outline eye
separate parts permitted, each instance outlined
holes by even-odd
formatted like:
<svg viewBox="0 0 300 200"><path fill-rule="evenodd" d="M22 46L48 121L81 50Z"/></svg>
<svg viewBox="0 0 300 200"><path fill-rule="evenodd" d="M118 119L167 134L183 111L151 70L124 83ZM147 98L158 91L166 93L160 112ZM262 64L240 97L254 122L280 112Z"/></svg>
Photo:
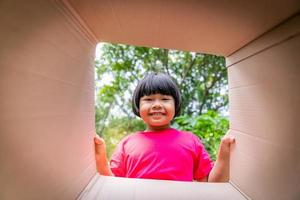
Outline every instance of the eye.
<svg viewBox="0 0 300 200"><path fill-rule="evenodd" d="M143 97L143 101L152 101L152 99L148 97L144 98Z"/></svg>
<svg viewBox="0 0 300 200"><path fill-rule="evenodd" d="M172 99L168 97L167 97L162 98L163 101L168 101Z"/></svg>

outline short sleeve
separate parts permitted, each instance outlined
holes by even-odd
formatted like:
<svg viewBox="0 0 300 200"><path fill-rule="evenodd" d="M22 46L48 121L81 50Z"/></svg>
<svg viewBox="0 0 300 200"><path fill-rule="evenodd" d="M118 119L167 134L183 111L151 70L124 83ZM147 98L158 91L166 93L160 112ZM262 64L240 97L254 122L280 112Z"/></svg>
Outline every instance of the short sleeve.
<svg viewBox="0 0 300 200"><path fill-rule="evenodd" d="M194 165L194 180L199 180L209 175L210 172L213 167L213 162L211 159L204 146L198 137L195 136L195 145L196 151L195 149L196 155L196 157Z"/></svg>
<svg viewBox="0 0 300 200"><path fill-rule="evenodd" d="M124 154L124 141L122 140L117 146L114 152L111 157L110 163L110 167L112 172L115 176L121 177L125 177L126 175L125 171Z"/></svg>

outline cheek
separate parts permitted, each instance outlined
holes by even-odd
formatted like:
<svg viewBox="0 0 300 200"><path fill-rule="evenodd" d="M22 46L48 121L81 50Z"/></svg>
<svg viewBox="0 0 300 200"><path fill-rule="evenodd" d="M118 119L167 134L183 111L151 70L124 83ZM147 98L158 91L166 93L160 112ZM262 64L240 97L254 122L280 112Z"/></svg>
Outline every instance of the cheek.
<svg viewBox="0 0 300 200"><path fill-rule="evenodd" d="M168 117L173 119L175 115L175 107L174 103L170 104L169 104L166 106L168 114Z"/></svg>
<svg viewBox="0 0 300 200"><path fill-rule="evenodd" d="M148 123L150 119L147 112L144 110L140 110L139 115L140 113L140 118L146 123Z"/></svg>
<svg viewBox="0 0 300 200"><path fill-rule="evenodd" d="M139 113L141 117L142 118L147 115L148 109L145 105L141 105L143 106L140 106L139 111Z"/></svg>
<svg viewBox="0 0 300 200"><path fill-rule="evenodd" d="M171 112L175 113L175 103L174 102L170 104L169 107Z"/></svg>
<svg viewBox="0 0 300 200"><path fill-rule="evenodd" d="M172 116L172 120L175 116L175 107L173 107L172 114L171 113Z"/></svg>
<svg viewBox="0 0 300 200"><path fill-rule="evenodd" d="M145 110L141 109L139 109L139 113L141 117L145 115Z"/></svg>

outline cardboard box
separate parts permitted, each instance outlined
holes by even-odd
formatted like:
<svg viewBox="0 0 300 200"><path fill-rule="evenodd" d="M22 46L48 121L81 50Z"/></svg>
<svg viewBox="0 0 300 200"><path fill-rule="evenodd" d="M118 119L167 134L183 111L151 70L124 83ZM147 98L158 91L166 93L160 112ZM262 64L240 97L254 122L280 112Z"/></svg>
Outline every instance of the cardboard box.
<svg viewBox="0 0 300 200"><path fill-rule="evenodd" d="M16 0L5 0L0 2L0 130L0 199L197 199L300 199L300 182L299 129L299 63L299 0L280 1L213 1L161 1L65 0L45 1L31 0L24 2ZM96 174L93 148L94 122L94 73L93 64L96 42L107 42L166 48L209 53L227 56L230 94L230 124L232 132L236 137L236 144L231 157L231 177L229 183L211 184L106 177Z"/></svg>

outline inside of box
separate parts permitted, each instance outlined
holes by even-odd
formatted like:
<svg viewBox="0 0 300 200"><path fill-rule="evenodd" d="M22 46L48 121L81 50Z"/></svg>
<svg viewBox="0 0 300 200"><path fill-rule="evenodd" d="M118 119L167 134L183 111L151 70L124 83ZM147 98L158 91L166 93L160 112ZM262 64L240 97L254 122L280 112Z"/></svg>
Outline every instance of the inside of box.
<svg viewBox="0 0 300 200"><path fill-rule="evenodd" d="M300 35L299 2L294 0L283 1L264 2L258 1L242 2L235 0L229 2L193 1L131 1L125 2L109 0L94 1L72 0L41 1L30 0L23 4L16 0L5 0L0 2L0 81L1 109L0 122L0 173L1 199L73 199L77 197L83 199L97 198L110 199L152 199L159 196L165 199L181 199L201 197L205 199L218 199L225 197L229 199L297 199L299 195L300 164L298 143L300 139L297 129L299 104L299 63ZM226 56L229 79L230 127L237 140L231 156L231 174L229 183L217 184L184 183L154 180L128 179L96 175L93 149L94 123L94 73L93 64L95 47L98 42L108 42L193 51L222 55Z"/></svg>

